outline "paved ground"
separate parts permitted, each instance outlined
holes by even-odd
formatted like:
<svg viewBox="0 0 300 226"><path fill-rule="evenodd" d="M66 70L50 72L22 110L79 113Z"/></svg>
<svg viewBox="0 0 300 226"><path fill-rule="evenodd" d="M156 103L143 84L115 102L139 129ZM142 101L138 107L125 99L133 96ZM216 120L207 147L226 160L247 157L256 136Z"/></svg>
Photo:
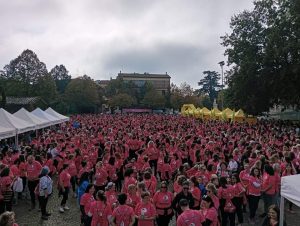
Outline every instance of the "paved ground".
<svg viewBox="0 0 300 226"><path fill-rule="evenodd" d="M55 189L54 193L48 204L48 209L52 214L48 221L42 221L40 218L41 213L36 210L30 212L28 209L30 206L30 202L26 200L20 200L18 205L13 207L16 214L17 223L21 226L41 226L39 225L48 226L67 226L80 225L80 213L79 209L76 204L76 200L71 194L68 201L68 205L71 209L62 214L58 212L59 202L60 204L60 199L58 199L57 190ZM300 208L294 207L295 212L294 214L286 213L286 220L288 226L300 226ZM242 226L249 226L248 221L248 217L246 213L244 216L245 222ZM256 226L260 226L263 220L258 219ZM262 211L262 200L260 206L258 213L259 215ZM173 220L171 225L175 225L175 221Z"/></svg>

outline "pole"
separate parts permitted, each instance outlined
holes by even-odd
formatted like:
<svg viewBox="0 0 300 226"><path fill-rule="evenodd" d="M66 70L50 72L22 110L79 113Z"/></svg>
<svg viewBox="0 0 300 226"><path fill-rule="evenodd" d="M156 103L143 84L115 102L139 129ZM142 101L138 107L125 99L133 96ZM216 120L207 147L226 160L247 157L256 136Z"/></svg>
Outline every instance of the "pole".
<svg viewBox="0 0 300 226"><path fill-rule="evenodd" d="M223 75L224 75L223 70L223 66L226 64L224 63L226 62L222 61L218 63L220 65L221 69L221 89L222 93L221 100L221 107L223 111L224 94L223 91L224 84Z"/></svg>
<svg viewBox="0 0 300 226"><path fill-rule="evenodd" d="M280 201L280 222L279 226L283 226L284 218L284 198L285 197L281 196Z"/></svg>
<svg viewBox="0 0 300 226"><path fill-rule="evenodd" d="M223 86L224 88L223 81L223 63L221 66L222 75L221 73L221 78L222 82L221 80L222 85L221 83L222 87L222 96L221 100L222 106L222 111L224 109L223 106L224 99L223 101L224 97L223 99Z"/></svg>

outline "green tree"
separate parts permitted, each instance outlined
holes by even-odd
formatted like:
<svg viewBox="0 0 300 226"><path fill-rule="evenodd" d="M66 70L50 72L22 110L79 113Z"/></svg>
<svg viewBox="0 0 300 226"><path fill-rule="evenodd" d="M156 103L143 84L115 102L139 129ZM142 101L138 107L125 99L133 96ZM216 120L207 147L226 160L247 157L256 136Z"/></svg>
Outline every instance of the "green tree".
<svg viewBox="0 0 300 226"><path fill-rule="evenodd" d="M180 110L180 109L184 103L184 97L180 90L180 88L173 83L171 83L170 92L170 104L172 108L176 110Z"/></svg>
<svg viewBox="0 0 300 226"><path fill-rule="evenodd" d="M22 84L23 88L18 90L19 95L32 96L34 93L34 87L37 83L39 78L48 74L48 72L45 63L41 62L33 51L27 49L22 52L20 56L13 60L7 65L4 68L5 76L8 80L17 81L16 84Z"/></svg>
<svg viewBox="0 0 300 226"><path fill-rule="evenodd" d="M6 94L4 85L5 81L0 75L0 108L4 108L6 104Z"/></svg>
<svg viewBox="0 0 300 226"><path fill-rule="evenodd" d="M154 109L164 108L166 103L166 100L164 96L160 93L154 90L147 91L142 102L143 106L150 108L156 108Z"/></svg>
<svg viewBox="0 0 300 226"><path fill-rule="evenodd" d="M136 103L136 102L135 98L125 93L121 93L112 97L108 102L108 103L110 106L115 108L116 107L125 108L134 106Z"/></svg>
<svg viewBox="0 0 300 226"><path fill-rule="evenodd" d="M100 104L99 97L97 90L97 86L95 82L87 76L83 76L75 79L72 79L70 83L67 85L65 93L65 98L66 102L70 107L69 112L83 113L90 112L95 112Z"/></svg>
<svg viewBox="0 0 300 226"><path fill-rule="evenodd" d="M35 89L35 93L43 99L47 104L51 104L55 102L57 97L56 84L52 76L51 75L47 75L39 78Z"/></svg>
<svg viewBox="0 0 300 226"><path fill-rule="evenodd" d="M275 104L300 106L300 75L299 71L300 57L300 46L299 42L300 32L300 17L299 19L300 2L296 0L284 0L280 1L266 0L258 0L254 2L254 10L250 12L246 11L231 18L230 26L233 33L224 35L222 45L226 47L225 53L228 57L228 63L233 67L228 73L228 89L225 96L230 99L230 103L236 108L243 108L247 113L254 114L259 114Z"/></svg>
<svg viewBox="0 0 300 226"><path fill-rule="evenodd" d="M56 65L55 67L51 69L49 73L53 78L55 81L57 89L59 93L64 93L66 87L71 80L71 76L70 76L68 71L64 65Z"/></svg>
<svg viewBox="0 0 300 226"><path fill-rule="evenodd" d="M218 92L221 87L221 86L219 83L220 78L220 74L215 71L204 71L203 74L205 75L204 78L199 81L198 84L201 88L199 90L200 93L206 94L209 96L211 104L212 102L213 104L214 99L218 98L217 97Z"/></svg>

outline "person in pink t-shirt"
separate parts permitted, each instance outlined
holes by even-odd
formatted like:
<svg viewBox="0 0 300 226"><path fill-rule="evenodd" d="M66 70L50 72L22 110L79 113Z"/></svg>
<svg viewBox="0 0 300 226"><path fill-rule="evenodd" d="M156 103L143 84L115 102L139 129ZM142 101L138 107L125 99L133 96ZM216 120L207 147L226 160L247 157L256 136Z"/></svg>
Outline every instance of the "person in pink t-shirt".
<svg viewBox="0 0 300 226"><path fill-rule="evenodd" d="M262 180L262 187L261 192L263 193L262 196L264 203L264 214L261 216L264 217L267 215L268 209L270 206L276 203L276 179L274 175L274 171L273 167L269 165L265 165L264 168L264 174Z"/></svg>
<svg viewBox="0 0 300 226"><path fill-rule="evenodd" d="M248 185L248 192L247 190L248 195L249 209L250 213L249 215L250 219L250 223L254 223L254 219L258 208L259 201L261 194L261 189L262 183L260 175L260 170L257 168L255 167L251 169Z"/></svg>
<svg viewBox="0 0 300 226"><path fill-rule="evenodd" d="M83 221L85 225L90 225L92 220L92 217L87 215L90 212L91 208L91 203L95 201L94 196L95 188L93 184L89 184L86 189L84 194L81 196L80 203L80 209L82 216L81 214L82 219L82 223Z"/></svg>
<svg viewBox="0 0 300 226"><path fill-rule="evenodd" d="M111 225L114 226L133 226L133 225L135 221L135 214L133 208L126 205L125 202L126 204L127 195L123 193L122 193L118 195L118 198L119 206L115 208L112 214Z"/></svg>
<svg viewBox="0 0 300 226"><path fill-rule="evenodd" d="M169 190L168 192L168 187L167 182L163 181L161 184L160 190L156 192L153 198L153 202L156 208L157 215L157 222L158 226L164 226L169 225L169 223L174 214L172 208L173 195Z"/></svg>
<svg viewBox="0 0 300 226"><path fill-rule="evenodd" d="M188 200L184 199L181 199L179 203L180 206L183 212L181 213L177 219L176 225L179 226L202 226L202 224L205 220L202 214L197 210L193 210L189 209L189 205Z"/></svg>
<svg viewBox="0 0 300 226"><path fill-rule="evenodd" d="M64 211L65 210L69 210L69 207L65 205L68 199L69 190L71 186L71 181L70 183L71 177L71 176L69 173L68 164L64 164L63 167L63 169L59 176L59 182L58 180L59 186L59 192L63 197L62 202L61 200L61 205L59 209L59 210L62 214Z"/></svg>
<svg viewBox="0 0 300 226"><path fill-rule="evenodd" d="M155 225L156 211L155 207L150 201L150 194L147 190L147 192L144 192L141 194L142 202L139 203L135 208L135 213L137 217L138 221L138 226L153 226Z"/></svg>
<svg viewBox="0 0 300 226"><path fill-rule="evenodd" d="M6 211L11 211L12 209L13 196L13 192L11 188L13 183L13 180L11 176L10 175L10 169L7 167L3 168L0 175L0 191L4 199L0 200L0 214Z"/></svg>
<svg viewBox="0 0 300 226"><path fill-rule="evenodd" d="M31 206L30 210L33 210L35 207L35 201L36 197L34 192L36 187L39 182L39 175L41 171L42 167L42 166L39 162L35 160L34 156L30 155L29 155L27 159L27 163L26 168L28 183L28 188L30 193L31 201Z"/></svg>
<svg viewBox="0 0 300 226"><path fill-rule="evenodd" d="M117 203L117 196L116 187L114 183L113 182L109 182L106 187L105 190L105 194L107 201L111 206L115 206Z"/></svg>
<svg viewBox="0 0 300 226"><path fill-rule="evenodd" d="M216 226L220 225L219 224L218 216L218 212L214 205L213 201L210 196L206 195L205 195L202 197L201 206L200 212L205 220L203 223L203 225Z"/></svg>
<svg viewBox="0 0 300 226"><path fill-rule="evenodd" d="M95 201L91 203L91 207L88 213L88 216L93 218L92 219L91 226L99 226L99 225L103 226L107 226L109 225L111 221L111 217L112 213L111 207L107 201L103 191L102 192L101 190L97 192L96 197L96 201Z"/></svg>

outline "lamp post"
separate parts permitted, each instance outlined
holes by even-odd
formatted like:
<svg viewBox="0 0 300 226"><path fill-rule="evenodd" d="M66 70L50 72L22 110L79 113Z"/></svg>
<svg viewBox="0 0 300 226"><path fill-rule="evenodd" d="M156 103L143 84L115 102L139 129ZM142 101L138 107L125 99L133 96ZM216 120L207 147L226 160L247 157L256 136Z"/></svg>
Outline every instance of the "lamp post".
<svg viewBox="0 0 300 226"><path fill-rule="evenodd" d="M224 88L223 79L223 66L226 64L224 63L226 62L222 61L218 63L220 65L221 69L221 88L222 92L221 101L221 107L223 111L223 86Z"/></svg>

